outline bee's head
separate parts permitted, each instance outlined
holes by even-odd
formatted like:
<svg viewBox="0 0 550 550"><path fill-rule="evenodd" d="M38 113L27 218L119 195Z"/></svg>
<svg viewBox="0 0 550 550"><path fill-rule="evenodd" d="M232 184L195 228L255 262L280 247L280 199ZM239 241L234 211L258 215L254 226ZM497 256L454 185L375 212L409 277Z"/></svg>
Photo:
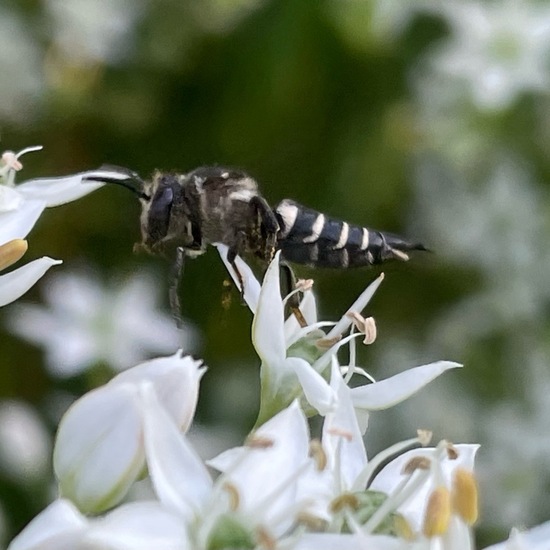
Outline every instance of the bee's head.
<svg viewBox="0 0 550 550"><path fill-rule="evenodd" d="M182 190L180 182L180 176L174 173L156 172L150 182L145 182L140 200L142 207L141 222L142 242L140 246L151 253L156 251L171 238L170 231L173 227L174 206L182 203L181 198Z"/></svg>
<svg viewBox="0 0 550 550"><path fill-rule="evenodd" d="M196 231L191 221L191 214L184 198L182 183L184 176L168 172L156 172L150 181L145 181L136 173L127 169L108 165L104 165L98 170L83 174L83 180L96 181L115 184L125 187L138 197L142 207L141 220L142 243L136 243L134 249L155 253L166 251L171 248L191 245L197 238Z"/></svg>

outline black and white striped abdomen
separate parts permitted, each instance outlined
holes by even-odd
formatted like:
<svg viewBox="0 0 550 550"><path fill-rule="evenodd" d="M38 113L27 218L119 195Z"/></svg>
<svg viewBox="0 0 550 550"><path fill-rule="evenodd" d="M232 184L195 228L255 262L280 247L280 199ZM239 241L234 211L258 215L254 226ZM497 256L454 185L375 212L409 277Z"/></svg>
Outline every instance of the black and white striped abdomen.
<svg viewBox="0 0 550 550"><path fill-rule="evenodd" d="M323 214L288 199L284 199L274 210L280 226L279 243L283 258L291 262L313 266L342 268L364 266L378 264L391 259L408 260L407 250L426 250L423 245L406 241L398 236L373 230L333 219Z"/></svg>

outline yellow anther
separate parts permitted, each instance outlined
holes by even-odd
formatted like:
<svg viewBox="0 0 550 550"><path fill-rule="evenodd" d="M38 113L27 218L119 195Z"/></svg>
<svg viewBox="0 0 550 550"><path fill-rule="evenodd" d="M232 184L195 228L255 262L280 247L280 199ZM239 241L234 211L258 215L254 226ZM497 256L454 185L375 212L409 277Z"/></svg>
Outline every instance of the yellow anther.
<svg viewBox="0 0 550 550"><path fill-rule="evenodd" d="M452 495L452 503L453 511L458 515L469 525L473 525L476 521L478 517L478 492L477 481L471 472L463 468L456 468L454 472Z"/></svg>
<svg viewBox="0 0 550 550"><path fill-rule="evenodd" d="M228 495L229 499L229 509L232 511L237 511L239 507L240 503L240 495L238 490L236 486L228 482L224 482L222 487Z"/></svg>
<svg viewBox="0 0 550 550"><path fill-rule="evenodd" d="M317 439L313 439L310 443L309 448L309 456L315 460L316 468L319 471L324 471L327 466L327 456L322 446L321 441Z"/></svg>
<svg viewBox="0 0 550 550"><path fill-rule="evenodd" d="M428 500L422 530L424 535L429 538L445 535L448 528L451 516L451 498L449 490L443 486L438 486L431 494Z"/></svg>
<svg viewBox="0 0 550 550"><path fill-rule="evenodd" d="M0 246L0 270L8 267L16 262L24 255L28 248L27 241L22 239L14 239Z"/></svg>
<svg viewBox="0 0 550 550"><path fill-rule="evenodd" d="M330 507L330 511L333 513L337 513L343 510L348 509L356 510L360 504L359 500L356 495L349 493L343 493L331 502Z"/></svg>
<svg viewBox="0 0 550 550"><path fill-rule="evenodd" d="M412 541L417 537L412 527L405 517L400 514L395 514L393 518L393 523L394 529L397 535L401 538L407 541Z"/></svg>

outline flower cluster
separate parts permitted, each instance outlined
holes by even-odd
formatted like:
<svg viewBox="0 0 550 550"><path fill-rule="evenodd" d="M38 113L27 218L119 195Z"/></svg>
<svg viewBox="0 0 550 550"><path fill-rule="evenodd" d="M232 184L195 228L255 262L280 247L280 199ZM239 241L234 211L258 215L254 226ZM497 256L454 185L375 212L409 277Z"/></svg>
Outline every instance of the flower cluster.
<svg viewBox="0 0 550 550"><path fill-rule="evenodd" d="M293 317L284 318L285 301L280 295L278 254L274 257L261 287L246 264L238 260L241 279L227 265L233 277L244 282L243 295L254 314L252 339L261 361L261 405L257 425L241 447L232 448L204 463L186 437L196 409L200 381L206 370L202 363L180 353L149 361L117 375L111 382L85 395L70 407L59 425L54 452L54 468L59 484L59 498L36 517L11 543L10 550L58 548L173 549L264 548L271 549L364 548L397 549L448 548L473 549L471 527L477 518L477 489L473 469L477 445L442 442L429 448L431 433L420 430L415 438L398 443L369 458L363 440L370 411L391 407L417 391L440 374L459 365L447 361L417 367L386 380L349 387L352 374L368 376L355 362L355 340L360 335L369 344L375 336L374 322L360 314L382 281L382 276L369 286L336 324L317 321L314 296L305 284L301 308L308 325L302 328ZM154 492L147 500L129 501L129 490L146 475ZM324 417L319 439L311 436L306 415L316 413ZM349 346L350 364L340 365L337 352L345 345ZM219 245L220 254L226 262L227 249ZM208 467L219 473L214 477ZM333 325L327 333L321 329Z"/></svg>
<svg viewBox="0 0 550 550"><path fill-rule="evenodd" d="M154 548L212 550L228 548L297 550L374 548L384 550L473 549L472 525L477 521L478 509L474 461L478 445L441 442L430 448L431 433L420 429L414 438L397 443L369 458L364 440L370 413L402 402L444 372L461 366L445 360L419 366L377 382L356 361L356 339L369 346L376 338L376 323L362 313L384 278L378 276L335 323L318 321L311 281L301 282L293 292L302 292L300 323L293 315L285 319L286 298L280 298L279 255L275 255L260 285L247 265L237 257L238 275L227 261L227 247L217 245L221 256L253 314L252 340L261 362L261 403L256 426L242 446L229 449L205 463L186 437L197 407L200 382L207 368L179 350L175 355L150 360L115 376L109 383L84 395L67 410L59 425L53 453L53 463L60 495L11 542L9 550L32 550L56 548L125 550ZM44 207L76 198L90 189L79 186L83 174L51 180L36 180L15 188L12 175L21 167L18 154L3 155L4 213L10 214L20 236L0 248L6 264L22 254L27 244L22 240ZM545 524L524 535L515 531L501 548L543 548L549 536L550 524ZM1 278L10 302L28 288L23 268ZM131 489L146 477L153 492L145 498L131 500ZM320 415L323 425L317 438L310 433L307 416ZM346 347L349 360L342 365L338 353ZM360 378L365 384L350 383L352 377Z"/></svg>

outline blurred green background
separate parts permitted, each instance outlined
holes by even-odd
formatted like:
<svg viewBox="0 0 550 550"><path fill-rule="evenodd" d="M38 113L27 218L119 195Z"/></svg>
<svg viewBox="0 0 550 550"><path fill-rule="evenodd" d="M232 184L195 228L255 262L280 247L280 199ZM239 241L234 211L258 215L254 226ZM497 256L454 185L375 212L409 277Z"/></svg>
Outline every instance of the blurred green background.
<svg viewBox="0 0 550 550"><path fill-rule="evenodd" d="M242 167L256 177L267 200L274 205L285 196L347 221L406 235L423 241L434 253L417 255L410 263L385 266L386 279L367 310L377 320L378 342L361 352L361 362L377 379L438 358L464 362L467 368L447 374L406 404L374 416L367 437L370 453L411 435L417 427L434 428L436 439L482 443L479 460L483 505L479 540L489 543L503 536L512 525L532 525L548 518L550 509L549 438L547 392L550 387L548 336L548 176L549 101L544 86L520 73L509 76L517 85L514 89L503 79L482 94L475 79L486 74L478 58L497 63L518 53L493 49L463 52L473 74L463 73L447 48L460 52L460 16L421 2L338 0L156 0L3 1L0 5L0 127L2 150L42 144L45 150L23 157L25 168L18 179L75 173L109 163L129 167L146 177L156 168L184 171L209 163ZM210 367L202 386L197 420L206 433L219 433L235 443L252 426L258 406L258 363L250 339L251 316L234 291L230 309L222 309L224 267L213 250L187 265L181 293L185 318L198 328L201 338L193 351ZM139 205L129 192L112 185L70 204L45 211L30 235L28 259L48 255L65 261L56 271L90 268L104 284L121 284L135 272L155 273L166 313L169 264L161 259L132 254L132 244L139 239ZM59 379L47 372L42 351L9 332L11 309L2 310L1 397L30 403L53 433L57 417L52 402L79 394L107 379L110 367L103 362L75 377ZM314 278L321 319L336 320L378 272L374 270L339 271L296 269L300 276ZM0 494L8 538L44 506L51 493L50 479L27 486L0 472ZM21 301L40 303L54 269ZM513 31L529 33L517 15L502 8ZM524 3L538 18L539 2ZM489 3L470 2L470 10Z"/></svg>

